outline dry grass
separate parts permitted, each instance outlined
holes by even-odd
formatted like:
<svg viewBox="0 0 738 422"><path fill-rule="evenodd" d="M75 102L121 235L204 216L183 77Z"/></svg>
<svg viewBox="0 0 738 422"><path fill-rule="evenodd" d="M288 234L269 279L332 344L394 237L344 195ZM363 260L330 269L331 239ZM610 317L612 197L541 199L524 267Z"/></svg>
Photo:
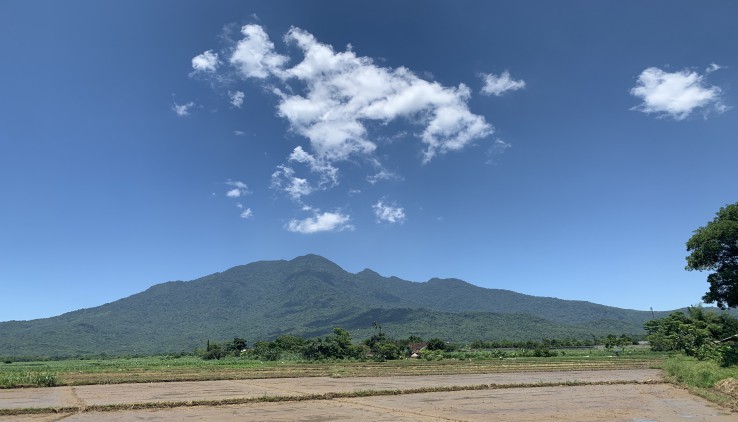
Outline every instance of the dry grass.
<svg viewBox="0 0 738 422"><path fill-rule="evenodd" d="M732 396L738 398L738 380L734 378L727 378L716 383L714 388L724 394Z"/></svg>

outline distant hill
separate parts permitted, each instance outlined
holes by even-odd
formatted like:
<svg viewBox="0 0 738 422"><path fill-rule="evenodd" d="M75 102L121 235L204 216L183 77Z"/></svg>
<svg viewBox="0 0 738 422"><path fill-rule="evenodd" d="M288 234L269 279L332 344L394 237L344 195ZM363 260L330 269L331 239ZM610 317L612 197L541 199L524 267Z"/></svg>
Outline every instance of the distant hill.
<svg viewBox="0 0 738 422"><path fill-rule="evenodd" d="M282 334L294 334L309 337L323 336L337 326L350 330L356 339L370 336L372 322L379 322L389 335L397 337L411 335L440 337L450 341L497 340L539 340L543 338L590 338L594 335L643 333L642 323L652 317L650 312L621 309L587 302L530 296L504 290L482 288L456 279L434 279L421 283L382 276L368 269L355 274L349 273L325 258L315 255L307 255L288 261L264 261L236 267L188 282L177 281L158 284L140 293L102 306L70 312L56 317L27 321L0 322L0 355L74 356L104 353L114 355L190 351L210 340L224 340L239 336L250 341L273 339Z"/></svg>

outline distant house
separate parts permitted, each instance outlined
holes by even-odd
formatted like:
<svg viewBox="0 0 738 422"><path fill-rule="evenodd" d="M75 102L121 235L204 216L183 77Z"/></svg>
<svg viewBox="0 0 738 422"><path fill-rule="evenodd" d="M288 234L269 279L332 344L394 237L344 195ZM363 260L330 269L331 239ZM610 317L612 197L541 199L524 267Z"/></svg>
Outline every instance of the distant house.
<svg viewBox="0 0 738 422"><path fill-rule="evenodd" d="M420 352L427 347L428 342L417 342L415 343L408 343L407 346L411 358L415 358L419 357Z"/></svg>

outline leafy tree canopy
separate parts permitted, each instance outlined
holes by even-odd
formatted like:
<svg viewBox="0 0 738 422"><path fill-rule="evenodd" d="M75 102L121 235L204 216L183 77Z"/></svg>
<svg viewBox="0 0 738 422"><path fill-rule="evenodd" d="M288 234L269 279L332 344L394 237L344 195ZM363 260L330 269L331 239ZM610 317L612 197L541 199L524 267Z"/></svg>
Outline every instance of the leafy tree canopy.
<svg viewBox="0 0 738 422"><path fill-rule="evenodd" d="M433 338L428 341L427 348L429 350L443 350L447 347L444 341L438 338Z"/></svg>
<svg viewBox="0 0 738 422"><path fill-rule="evenodd" d="M716 271L708 276L709 290L702 298L707 303L715 303L722 309L729 307L738 307L738 203L724 206L719 210L715 218L704 226L697 229L687 243L687 250L692 253L687 257L687 270L708 270Z"/></svg>
<svg viewBox="0 0 738 422"><path fill-rule="evenodd" d="M654 319L644 324L652 350L657 351L681 351L690 356L694 356L700 359L715 359L721 361L725 365L735 364L737 350L728 343L722 343L720 341L738 333L738 320L726 313L719 314L707 311L698 306L689 308L687 314L680 312L675 312L665 318Z"/></svg>

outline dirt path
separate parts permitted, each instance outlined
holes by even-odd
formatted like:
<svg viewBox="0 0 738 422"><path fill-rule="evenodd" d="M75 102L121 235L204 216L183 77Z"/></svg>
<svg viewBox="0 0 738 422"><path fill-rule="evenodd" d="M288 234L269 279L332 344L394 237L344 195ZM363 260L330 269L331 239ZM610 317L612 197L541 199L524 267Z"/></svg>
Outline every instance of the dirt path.
<svg viewBox="0 0 738 422"><path fill-rule="evenodd" d="M89 411L60 414L17 415L0 419L19 421L135 421L219 420L327 421L340 420L411 421L477 421L488 420L525 421L536 420L574 421L736 421L736 415L676 387L664 383L659 370L616 370L611 371L534 372L494 374L392 377L267 379L257 380L107 385L15 390L0 390L0 409L57 407L170 402L180 403L178 407L152 410L121 410L106 412ZM185 406L186 401L255 398L267 396L297 397L307 395L373 390L398 390L492 384L499 386L521 386L517 388L488 389L479 391L457 391L365 397L213 406ZM538 384L570 383L591 383L575 386L534 386Z"/></svg>

